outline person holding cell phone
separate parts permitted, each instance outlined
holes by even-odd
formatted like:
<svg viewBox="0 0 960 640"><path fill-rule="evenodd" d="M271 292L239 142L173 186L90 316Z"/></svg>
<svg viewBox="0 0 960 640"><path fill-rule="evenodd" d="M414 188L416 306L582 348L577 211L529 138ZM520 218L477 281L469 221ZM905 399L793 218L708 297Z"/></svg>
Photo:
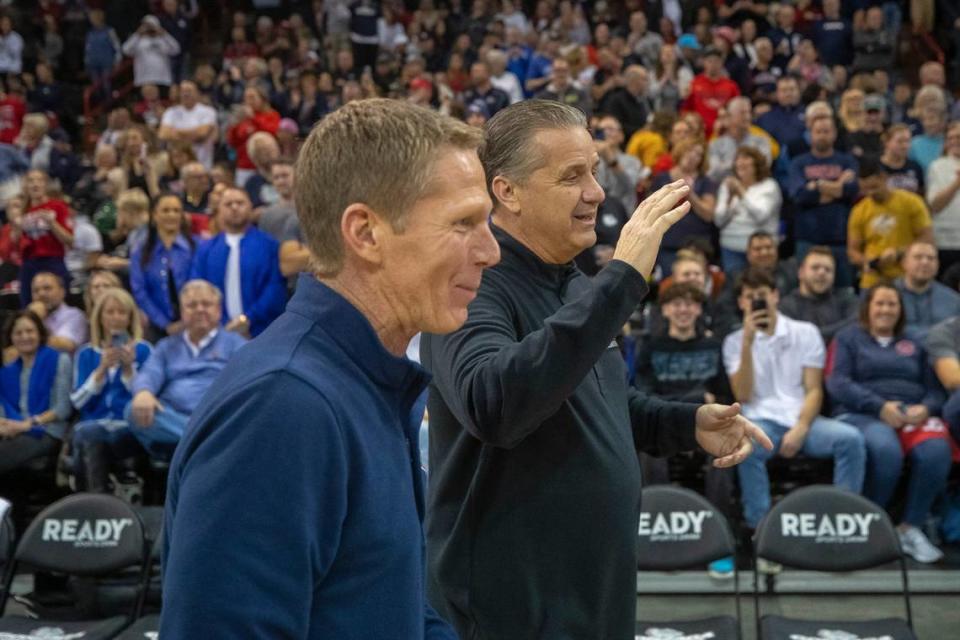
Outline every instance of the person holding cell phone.
<svg viewBox="0 0 960 640"><path fill-rule="evenodd" d="M141 314L130 294L119 288L109 288L102 292L91 313L91 342L80 348L76 355L71 403L79 411L80 419L74 430L74 471L78 489L91 492L108 492L110 460L133 456L143 451L124 417L124 409L133 397L131 392L134 376L152 352L151 346L143 340Z"/></svg>
<svg viewBox="0 0 960 640"><path fill-rule="evenodd" d="M771 456L794 457L800 452L811 458L834 458L834 484L856 493L861 492L866 462L866 451L863 435L853 426L820 415L823 396L822 383L826 352L819 330L812 323L793 320L777 312L779 296L775 280L768 271L751 266L743 274L736 285L738 305L743 314L743 327L725 338L723 349L723 359L735 398L741 403L744 415L760 427L774 443L773 451L757 448L738 468L746 525L755 529L770 507L771 502L766 462Z"/></svg>

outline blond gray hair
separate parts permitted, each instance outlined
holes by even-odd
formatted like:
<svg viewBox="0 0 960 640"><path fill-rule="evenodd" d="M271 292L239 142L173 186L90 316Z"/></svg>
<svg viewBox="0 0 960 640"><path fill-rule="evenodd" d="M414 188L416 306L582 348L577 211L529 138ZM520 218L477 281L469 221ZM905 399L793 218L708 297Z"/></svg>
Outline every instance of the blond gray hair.
<svg viewBox="0 0 960 640"><path fill-rule="evenodd" d="M211 293L218 303L222 301L222 294L219 288L207 280L199 279L193 279L186 282L181 288L179 292L179 299L182 301L187 295L195 290L202 290Z"/></svg>
<svg viewBox="0 0 960 640"><path fill-rule="evenodd" d="M321 276L335 276L343 268L344 254L340 225L343 213L351 204L364 203L389 222L395 230L402 231L404 216L426 191L439 151L444 147L468 150L478 149L482 141L482 132L447 116L401 101L386 99L369 99L349 103L327 116L314 127L300 151L296 165L295 200L306 243L312 254L314 270Z"/></svg>

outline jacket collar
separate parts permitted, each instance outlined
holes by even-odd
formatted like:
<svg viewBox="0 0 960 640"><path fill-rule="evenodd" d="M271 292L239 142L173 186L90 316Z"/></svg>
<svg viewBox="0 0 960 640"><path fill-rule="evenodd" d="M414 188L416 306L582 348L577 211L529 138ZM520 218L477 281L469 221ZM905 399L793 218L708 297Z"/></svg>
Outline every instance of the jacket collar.
<svg viewBox="0 0 960 640"><path fill-rule="evenodd" d="M310 274L301 274L298 280L295 294L287 306L288 311L308 318L335 343L364 374L379 385L400 391L415 391L417 395L425 388L430 378L425 369L404 357L393 356L384 346L367 318L345 298Z"/></svg>
<svg viewBox="0 0 960 640"><path fill-rule="evenodd" d="M552 264L545 262L527 247L503 229L491 223L491 229L502 250L502 263L514 265L533 275L540 284L559 288L578 272L576 266L573 261L563 264Z"/></svg>

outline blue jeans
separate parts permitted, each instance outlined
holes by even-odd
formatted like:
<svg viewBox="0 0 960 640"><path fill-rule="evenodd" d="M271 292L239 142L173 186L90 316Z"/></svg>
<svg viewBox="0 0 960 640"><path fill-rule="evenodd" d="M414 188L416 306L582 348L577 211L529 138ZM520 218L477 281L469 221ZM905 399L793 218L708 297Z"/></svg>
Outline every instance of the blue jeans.
<svg viewBox="0 0 960 640"><path fill-rule="evenodd" d="M748 264L746 253L732 250L721 247L721 258L724 272L726 273L728 279L741 272L747 268Z"/></svg>
<svg viewBox="0 0 960 640"><path fill-rule="evenodd" d="M848 258L845 246L832 246L827 246L831 251L834 257L836 265L834 289L837 290L842 288L854 286L853 269ZM797 264L802 264L803 259L811 248L816 245L810 242L797 240L795 246L795 256Z"/></svg>
<svg viewBox="0 0 960 640"><path fill-rule="evenodd" d="M123 416L131 425L130 431L152 458L162 460L170 460L177 445L189 421L190 416L176 411L167 406L161 411L156 411L153 424L149 427L141 427L132 420L130 414L132 405L128 405Z"/></svg>
<svg viewBox="0 0 960 640"><path fill-rule="evenodd" d="M820 416L813 421L800 452L811 458L834 458L833 481L835 485L858 494L862 489L866 460L866 452L863 435L851 425L832 419ZM778 453L783 435L789 430L790 426L767 420L753 420L773 442L774 447L771 452L757 445L752 454L737 467L745 519L749 527L756 528L771 506L769 483L766 461Z"/></svg>
<svg viewBox="0 0 960 640"><path fill-rule="evenodd" d="M882 507L886 508L894 493L903 469L904 456L896 430L874 416L847 413L836 418L859 428L864 435L867 451L867 466L864 495ZM936 498L945 489L951 465L951 451L949 443L943 439L933 439L922 442L909 452L910 464L906 503L902 521L918 527L924 525Z"/></svg>

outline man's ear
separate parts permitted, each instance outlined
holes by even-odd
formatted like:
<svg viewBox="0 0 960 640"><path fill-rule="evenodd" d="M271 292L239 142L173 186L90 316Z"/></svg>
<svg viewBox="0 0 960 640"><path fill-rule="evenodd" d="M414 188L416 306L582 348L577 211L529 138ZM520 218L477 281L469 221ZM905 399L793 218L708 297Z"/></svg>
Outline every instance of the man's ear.
<svg viewBox="0 0 960 640"><path fill-rule="evenodd" d="M382 260L383 238L388 223L381 218L367 205L360 203L352 203L342 213L340 229L345 249L362 260L378 265Z"/></svg>
<svg viewBox="0 0 960 640"><path fill-rule="evenodd" d="M498 175L492 181L491 189L495 197L495 202L497 201L507 210L515 214L519 213L520 209L519 195L515 184L504 176Z"/></svg>

